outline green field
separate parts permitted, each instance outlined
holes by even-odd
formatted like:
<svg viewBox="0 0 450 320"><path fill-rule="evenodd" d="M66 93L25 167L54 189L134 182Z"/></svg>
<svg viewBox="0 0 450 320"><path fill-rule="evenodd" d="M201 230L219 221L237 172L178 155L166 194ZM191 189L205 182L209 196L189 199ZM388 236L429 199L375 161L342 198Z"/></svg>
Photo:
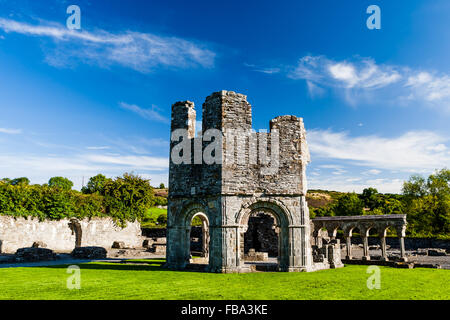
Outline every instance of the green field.
<svg viewBox="0 0 450 320"><path fill-rule="evenodd" d="M166 226L165 224L162 225L157 223L157 220L160 215L167 215L167 209L163 209L155 207L150 207L152 208L147 209L146 213L142 220L141 225L143 228L155 228L160 227L162 228Z"/></svg>
<svg viewBox="0 0 450 320"><path fill-rule="evenodd" d="M366 283L370 274L366 273L367 267L350 265L343 268L307 273L268 273L264 272L244 274L218 274L169 271L161 267L165 260L141 260L139 265L111 263L96 263L80 264L81 272L81 290L69 290L65 285L70 274L66 273L66 266L22 268L8 268L0 269L0 299L374 299L450 299L450 271L431 269L399 269L381 266L381 289L368 290Z"/></svg>

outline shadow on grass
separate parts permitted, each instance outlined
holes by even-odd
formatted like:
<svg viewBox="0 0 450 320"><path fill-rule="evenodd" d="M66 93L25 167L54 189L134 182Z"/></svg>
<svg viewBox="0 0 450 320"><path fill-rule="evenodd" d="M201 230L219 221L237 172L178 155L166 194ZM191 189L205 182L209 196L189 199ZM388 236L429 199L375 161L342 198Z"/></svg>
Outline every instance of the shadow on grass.
<svg viewBox="0 0 450 320"><path fill-rule="evenodd" d="M77 264L75 260L71 265L75 265L79 266L81 270L106 270L129 271L172 271L176 272L199 273L209 273L201 270L188 270L190 269L175 270L169 269L164 266L166 261L165 259L152 259L147 261L143 260L134 261L132 260L127 260L119 262L100 261L90 262L82 262ZM70 266L67 263L62 265L57 265L39 266L33 267L36 268L62 269L66 269Z"/></svg>
<svg viewBox="0 0 450 320"><path fill-rule="evenodd" d="M104 261L96 262L82 263L78 264L74 262L72 265L78 265L81 270L104 270L135 271L167 271L168 269L163 267L165 263L165 259L156 259L146 262L142 261L136 262L129 261L121 262L112 262ZM66 269L67 269L69 265L51 265L49 266L40 266L35 268Z"/></svg>

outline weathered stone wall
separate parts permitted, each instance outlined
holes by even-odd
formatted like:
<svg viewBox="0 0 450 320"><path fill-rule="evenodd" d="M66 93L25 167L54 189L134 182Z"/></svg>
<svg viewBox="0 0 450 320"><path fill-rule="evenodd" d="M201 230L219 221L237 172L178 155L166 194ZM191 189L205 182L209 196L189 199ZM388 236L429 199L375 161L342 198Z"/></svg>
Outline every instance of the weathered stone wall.
<svg viewBox="0 0 450 320"><path fill-rule="evenodd" d="M65 219L57 221L41 220L30 218L26 219L21 217L17 218L9 216L0 216L0 240L1 244L0 253L14 253L18 248L29 247L35 242L40 241L46 244L48 248L56 251L65 252L71 251L75 248L77 232L70 226L71 222L69 219ZM91 218L78 221L81 232L81 246L99 246L107 249L111 247L114 241L123 241L127 247L141 247L142 241L140 223L136 222L128 222L126 228L121 228L115 225L112 219L108 218Z"/></svg>

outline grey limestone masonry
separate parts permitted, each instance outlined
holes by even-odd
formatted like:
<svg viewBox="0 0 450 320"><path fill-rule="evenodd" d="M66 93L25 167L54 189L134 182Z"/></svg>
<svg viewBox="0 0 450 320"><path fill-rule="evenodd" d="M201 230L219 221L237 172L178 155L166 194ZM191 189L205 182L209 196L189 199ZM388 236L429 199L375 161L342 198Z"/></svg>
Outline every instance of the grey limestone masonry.
<svg viewBox="0 0 450 320"><path fill-rule="evenodd" d="M279 244L278 266L280 271L314 271L310 241L310 225L309 214L305 196L307 188L305 170L310 157L306 142L303 120L295 116L281 116L270 121L270 132L266 133L248 134L252 128L251 107L245 95L229 91L220 91L209 96L203 105L202 132L195 133L196 112L192 101L176 102L172 107L171 130L186 129L190 146L201 144L204 150L210 142L202 138L207 129L218 129L222 134L220 148L215 156L225 160L228 154L243 157L244 161L226 161L210 164L194 161L178 164L174 163L172 150L182 141L171 139L171 158L169 170L169 186L167 248L167 267L174 269L183 269L189 264L190 258L189 244L190 227L193 216L198 216L208 225L209 239L209 259L208 272L244 272L244 233L246 232L250 215L261 212L269 214L275 218ZM279 143L278 151L271 147L275 133ZM254 138L258 141L256 150L249 141ZM271 168L276 168L271 175L263 170ZM242 132L242 135L229 135L230 132ZM226 139L236 139L235 145ZM257 155L256 163L249 159ZM195 152L191 152L191 159L195 157ZM271 155L263 159L264 154Z"/></svg>
<svg viewBox="0 0 450 320"><path fill-rule="evenodd" d="M124 243L128 247L140 247L142 243L140 224L137 222L128 222L126 227L122 228L116 225L112 219L108 218L96 218L80 220L72 219L73 220L65 219L57 221L40 221L35 218L29 218L5 216L0 216L0 253L14 253L17 249L25 247L30 247L36 242L41 242L45 244L48 249L60 252L70 252L77 246L97 246L107 248L111 248L114 241L119 241Z"/></svg>

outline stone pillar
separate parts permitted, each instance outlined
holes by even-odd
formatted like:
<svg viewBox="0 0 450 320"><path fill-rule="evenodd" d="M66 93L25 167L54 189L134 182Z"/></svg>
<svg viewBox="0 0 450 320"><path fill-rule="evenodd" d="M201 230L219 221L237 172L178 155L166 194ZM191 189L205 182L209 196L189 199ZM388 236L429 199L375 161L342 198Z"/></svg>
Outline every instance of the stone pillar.
<svg viewBox="0 0 450 320"><path fill-rule="evenodd" d="M281 230L279 238L281 238L279 255L280 259L280 271L287 271L291 272L304 271L308 271L307 245L309 244L309 237L306 236L309 232L305 226L299 225L291 225L287 227L281 227Z"/></svg>
<svg viewBox="0 0 450 320"><path fill-rule="evenodd" d="M380 245L382 254L381 255L381 260L384 261L388 261L388 259L386 249L386 240L385 236L381 236L380 239Z"/></svg>
<svg viewBox="0 0 450 320"><path fill-rule="evenodd" d="M368 244L368 237L365 235L362 236L363 244L363 255L362 260L370 260Z"/></svg>
<svg viewBox="0 0 450 320"><path fill-rule="evenodd" d="M351 260L352 259L351 240L351 236L348 235L344 238L346 238L346 249L347 253L346 258L347 260Z"/></svg>
<svg viewBox="0 0 450 320"><path fill-rule="evenodd" d="M407 260L405 252L405 247L404 240L406 228L406 224L403 225L399 226L398 226L396 231L399 239L400 245L400 260L406 262Z"/></svg>
<svg viewBox="0 0 450 320"><path fill-rule="evenodd" d="M190 251L189 244L190 246L189 228L181 226L168 226L167 229L167 253L166 251L167 267L170 269L183 269L189 261L190 255Z"/></svg>
<svg viewBox="0 0 450 320"><path fill-rule="evenodd" d="M204 219L202 222L202 252L204 257L207 258L209 257L209 230L207 222Z"/></svg>
<svg viewBox="0 0 450 320"><path fill-rule="evenodd" d="M406 262L407 260L405 252L404 237L402 236L399 237L400 245L400 258L401 260Z"/></svg>

